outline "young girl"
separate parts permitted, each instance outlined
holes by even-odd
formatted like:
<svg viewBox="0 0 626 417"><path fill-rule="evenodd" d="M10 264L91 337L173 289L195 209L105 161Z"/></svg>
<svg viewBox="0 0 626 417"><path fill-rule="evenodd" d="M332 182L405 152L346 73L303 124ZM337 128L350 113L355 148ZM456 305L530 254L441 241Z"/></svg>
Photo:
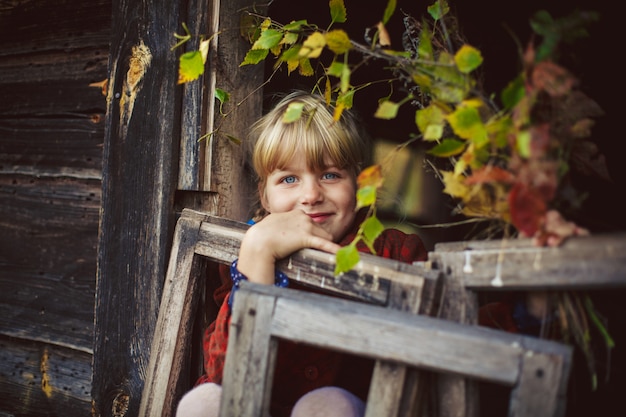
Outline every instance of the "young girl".
<svg viewBox="0 0 626 417"><path fill-rule="evenodd" d="M302 92L294 92L284 98L252 127L251 140L254 145L252 164L258 176L258 187L261 205L267 214L247 230L243 238L238 258L230 267L229 294L223 291L224 299L216 320L205 334L205 374L194 388L184 396L178 406L177 417L218 416L221 394L221 384L227 344L231 309L240 280L244 280L271 285L296 287L303 290L275 268L276 262L303 248L312 248L332 253L353 240L365 213L355 211L356 204L357 176L366 163L369 146L363 135L359 134L358 124L346 111L339 121L333 121L333 108L327 105L322 97ZM280 341L270 409L271 417L296 416L363 416L373 364L372 360L303 345ZM389 228L375 242L376 255L407 262L426 260L427 252L420 238ZM294 122L284 123L282 119L289 104L303 106L302 116ZM358 249L368 253L368 248L362 244Z"/></svg>

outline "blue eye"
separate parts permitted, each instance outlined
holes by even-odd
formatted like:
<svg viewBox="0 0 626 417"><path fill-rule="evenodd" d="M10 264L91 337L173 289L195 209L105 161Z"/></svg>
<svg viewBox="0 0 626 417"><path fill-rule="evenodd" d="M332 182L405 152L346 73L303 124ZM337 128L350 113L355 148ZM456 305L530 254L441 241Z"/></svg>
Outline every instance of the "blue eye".
<svg viewBox="0 0 626 417"><path fill-rule="evenodd" d="M339 176L337 173L332 172L328 172L323 174L322 178L326 180L336 179L340 177Z"/></svg>
<svg viewBox="0 0 626 417"><path fill-rule="evenodd" d="M292 184L296 182L296 180L295 176L288 176L284 178L283 177L282 182L289 184Z"/></svg>

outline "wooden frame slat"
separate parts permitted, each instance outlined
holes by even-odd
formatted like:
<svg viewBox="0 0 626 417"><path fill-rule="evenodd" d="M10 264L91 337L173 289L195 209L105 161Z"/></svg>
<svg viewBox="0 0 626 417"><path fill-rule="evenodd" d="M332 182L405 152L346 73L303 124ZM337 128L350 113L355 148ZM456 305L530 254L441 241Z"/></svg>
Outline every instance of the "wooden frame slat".
<svg viewBox="0 0 626 417"><path fill-rule="evenodd" d="M173 415L177 401L186 388L183 378L190 351L191 327L198 302L197 290L200 286L199 261L203 259L229 265L237 256L240 244L248 225L194 210L184 208L177 223L166 279L149 361L139 415L143 417L152 416L168 417ZM334 256L320 251L304 249L279 262L278 266L290 279L311 287L323 289L329 293L372 304L415 313L429 311L438 283L436 274L432 274L422 264L414 265L361 253L361 260L355 269L334 278ZM405 381L406 371L393 364L393 371L398 381ZM407 392L416 392L418 378L410 378L410 386L405 386ZM376 372L389 373L385 368L388 364L382 362L376 365ZM396 404L396 399L388 397L384 401ZM407 407L415 406L411 401L406 401Z"/></svg>
<svg viewBox="0 0 626 417"><path fill-rule="evenodd" d="M231 330L224 374L224 388L221 415L247 417L267 415L269 386L265 383L265 373L274 369L258 366L274 356L269 339L285 339L384 360L407 366L460 375L464 377L490 381L512 387L509 415L534 417L563 416L565 396L571 364L572 347L555 342L515 334L387 309L382 312L380 307L346 300L339 300L321 295L257 285L245 282L237 294L231 322ZM395 410L382 410L377 399L367 405L366 416L395 416ZM255 406L247 408L233 408L245 401ZM386 378L381 377L377 384L385 383ZM372 388L384 390L384 385ZM271 317L267 316L266 311L271 311Z"/></svg>
<svg viewBox="0 0 626 417"><path fill-rule="evenodd" d="M486 241L473 241L436 244L434 252L430 253L429 260L440 268L450 270L457 274L465 287L473 290L516 289L554 289L565 290L626 287L626 233L611 233L569 238L561 247L539 247L532 244L532 239L509 239Z"/></svg>

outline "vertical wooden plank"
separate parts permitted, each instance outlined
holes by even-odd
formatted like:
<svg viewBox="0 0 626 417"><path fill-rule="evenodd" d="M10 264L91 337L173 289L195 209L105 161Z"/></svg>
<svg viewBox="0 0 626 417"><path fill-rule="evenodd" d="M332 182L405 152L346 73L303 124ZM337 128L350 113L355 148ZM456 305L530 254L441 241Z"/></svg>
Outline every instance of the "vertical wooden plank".
<svg viewBox="0 0 626 417"><path fill-rule="evenodd" d="M206 146L204 158L205 163L202 190L214 193L217 197L209 202L210 206L203 208L214 215L245 221L249 216L252 203L256 194L256 188L246 167L243 146L230 139L232 137L245 140L248 127L262 115L262 99L263 65L250 65L239 67L251 45L242 37L240 31L241 19L248 11L264 9L252 0L234 0L224 1L214 0L211 4L210 28L219 33L213 40L212 46L209 51L209 74L206 81L207 107L205 132L214 132L205 142ZM230 100L221 108L216 102L215 95L216 87L230 93Z"/></svg>
<svg viewBox="0 0 626 417"><path fill-rule="evenodd" d="M269 403L277 346L276 342L271 340L271 319L276 301L276 297L263 295L259 297L240 290L236 295L233 307L228 345L228 350L224 370L223 386L228 388L223 390L220 413L221 417L235 416L242 417L267 416L269 408Z"/></svg>
<svg viewBox="0 0 626 417"><path fill-rule="evenodd" d="M381 360L377 360L372 377L366 408L365 417L398 416L399 408L401 404L401 400L407 367L393 362Z"/></svg>
<svg viewBox="0 0 626 417"><path fill-rule="evenodd" d="M436 383L439 415L443 417L477 417L479 409L478 398L478 387L476 382L458 375L448 374L437 374ZM474 293L465 288L461 273L445 261L445 255L441 255L442 265L447 270L443 280L443 292L438 316L456 322L468 324L475 324L477 320L477 299Z"/></svg>
<svg viewBox="0 0 626 417"><path fill-rule="evenodd" d="M178 99L176 57L170 50L173 34L178 28L179 2L172 0L113 1L112 32L103 161L103 186L96 286L93 395L93 416L136 416L138 412L152 337L154 332L174 223L173 204L176 174L178 125L177 104Z"/></svg>
<svg viewBox="0 0 626 417"><path fill-rule="evenodd" d="M199 275L194 267L194 261L194 249L200 227L201 219L186 217L184 212L177 224L155 332L151 349L150 361L147 368L146 379L140 405L139 416L169 416L174 414L175 407L183 389L182 384L186 381L180 376L189 352L192 317L199 298L198 293Z"/></svg>
<svg viewBox="0 0 626 417"><path fill-rule="evenodd" d="M183 84L183 91L181 115L182 120L181 129L178 186L180 190L200 191L204 165L204 142L199 141L204 133L203 128L203 115L206 105L205 77L201 76L198 80ZM200 43L201 37L206 37L208 33L213 33L214 29L209 30L207 16L210 16L209 6L220 2L211 2L204 0L192 0L188 2L186 23L193 37L186 45L185 51L197 50Z"/></svg>
<svg viewBox="0 0 626 417"><path fill-rule="evenodd" d="M180 193L179 202L184 207L192 207L212 214L244 221L249 218L256 190L253 179L245 165L245 157L242 144L230 138L236 138L243 141L250 125L262 115L262 88L264 72L263 65L240 66L251 44L241 36L240 29L242 17L247 16L249 11L264 10L264 6L255 5L253 0L210 1L192 0L188 7L189 18L187 22L192 34L211 38L206 71L201 79L185 85L182 104L181 149L179 168L178 188L187 192ZM220 106L214 97L218 88L229 93L229 101ZM189 44L192 49L197 42Z"/></svg>
<svg viewBox="0 0 626 417"><path fill-rule="evenodd" d="M517 385L512 391L508 416L531 417L561 417L565 415L567 386L570 370L570 361L563 359L568 357L565 351L572 348L563 344L562 354L548 354L541 352L530 352L522 357L520 367L522 371Z"/></svg>

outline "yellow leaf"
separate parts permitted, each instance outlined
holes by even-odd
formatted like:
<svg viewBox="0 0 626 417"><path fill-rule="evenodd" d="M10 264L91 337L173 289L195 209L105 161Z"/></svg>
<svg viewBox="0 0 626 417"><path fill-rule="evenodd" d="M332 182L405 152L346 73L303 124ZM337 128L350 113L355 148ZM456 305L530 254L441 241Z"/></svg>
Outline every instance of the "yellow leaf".
<svg viewBox="0 0 626 417"><path fill-rule="evenodd" d="M310 76L314 75L314 71L311 64L309 58L304 58L306 59L301 59L299 62L299 74L303 76Z"/></svg>
<svg viewBox="0 0 626 417"><path fill-rule="evenodd" d="M325 40L327 45L330 50L336 54L342 54L346 52L351 49L351 44L350 39L346 32L342 30L333 30L325 34Z"/></svg>
<svg viewBox="0 0 626 417"><path fill-rule="evenodd" d="M382 170L381 166L377 164L366 168L358 175L357 181L359 188L363 188L368 186L372 186L378 188L382 186L383 182Z"/></svg>
<svg viewBox="0 0 626 417"><path fill-rule="evenodd" d="M339 121L343 112L345 109L345 105L340 103L338 103L334 110L333 116L333 120L335 121Z"/></svg>
<svg viewBox="0 0 626 417"><path fill-rule="evenodd" d="M329 78L327 77L326 79L324 93L324 98L327 105L331 104L332 94L332 86ZM338 118L334 120L337 122Z"/></svg>
<svg viewBox="0 0 626 417"><path fill-rule="evenodd" d="M376 111L374 116L377 118L388 120L396 118L400 106L399 104L388 100L385 100L380 103Z"/></svg>
<svg viewBox="0 0 626 417"><path fill-rule="evenodd" d="M482 146L488 141L487 130L481 119L479 112L475 107L469 106L459 106L454 112L446 117L447 121L458 136L464 139L474 142L478 146Z"/></svg>
<svg viewBox="0 0 626 417"><path fill-rule="evenodd" d="M289 32L285 33L283 40L280 42L284 44L290 45L294 44L298 39L299 35L296 33L292 33Z"/></svg>
<svg viewBox="0 0 626 417"><path fill-rule="evenodd" d="M288 72L289 74L295 70L297 69L300 64L300 60L298 59L291 59L293 60L288 60L287 63Z"/></svg>
<svg viewBox="0 0 626 417"><path fill-rule="evenodd" d="M460 176L466 169L468 165L466 159L462 158L459 158L455 164L454 167L454 173L456 176Z"/></svg>
<svg viewBox="0 0 626 417"><path fill-rule="evenodd" d="M508 202L508 191L502 186L495 183L490 185L473 186L471 193L466 196L463 200L463 206L462 213L469 217L477 217L501 219L507 222L511 221Z"/></svg>
<svg viewBox="0 0 626 417"><path fill-rule="evenodd" d="M447 171L441 171L444 186L444 192L448 194L453 197L464 199L469 195L470 189L463 181L463 177L455 175L454 173Z"/></svg>
<svg viewBox="0 0 626 417"><path fill-rule="evenodd" d="M325 37L322 33L318 32L313 32L304 42L299 52L300 57L313 58L319 57L326 43Z"/></svg>

